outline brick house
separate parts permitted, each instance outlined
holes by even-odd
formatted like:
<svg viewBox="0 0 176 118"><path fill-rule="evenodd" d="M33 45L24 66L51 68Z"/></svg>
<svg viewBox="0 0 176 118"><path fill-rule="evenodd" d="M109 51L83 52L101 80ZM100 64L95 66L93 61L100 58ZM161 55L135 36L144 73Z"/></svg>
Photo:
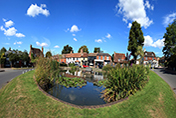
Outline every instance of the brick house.
<svg viewBox="0 0 176 118"><path fill-rule="evenodd" d="M94 61L97 57L97 54L99 53L89 53L88 56L88 60L89 66L94 66Z"/></svg>
<svg viewBox="0 0 176 118"><path fill-rule="evenodd" d="M106 64L110 64L112 62L111 57L112 56L107 53L98 53L96 57L96 59L94 59L94 66L102 65L105 66Z"/></svg>
<svg viewBox="0 0 176 118"><path fill-rule="evenodd" d="M41 49L41 50L37 48L33 48L31 44L30 47L30 49L29 56L31 60L31 55L32 53L34 57L39 57L40 56L44 57L43 50L43 45Z"/></svg>
<svg viewBox="0 0 176 118"><path fill-rule="evenodd" d="M127 64L128 62L126 59L126 57L124 53L118 53L114 52L114 61L113 61L115 65L119 63L122 67L124 65L122 64Z"/></svg>

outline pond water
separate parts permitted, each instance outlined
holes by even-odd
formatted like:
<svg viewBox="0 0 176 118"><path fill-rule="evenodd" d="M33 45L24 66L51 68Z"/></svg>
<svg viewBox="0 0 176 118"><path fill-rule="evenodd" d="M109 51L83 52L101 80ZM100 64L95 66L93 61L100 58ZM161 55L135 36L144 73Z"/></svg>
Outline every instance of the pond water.
<svg viewBox="0 0 176 118"><path fill-rule="evenodd" d="M88 106L93 105L97 105L106 104L106 103L101 96L102 95L101 93L105 88L101 86L102 87L99 87L93 84L93 82L98 81L104 79L102 73L100 73L96 72L91 74L85 73L81 72L83 71L79 71L72 73L71 73L68 71L64 73L66 73L72 75L83 77L87 82L87 85L83 86L82 88L76 87L77 88L71 87L72 88L67 88L59 84L55 84L54 87L51 88L46 92L53 96L59 99L72 104L84 106L84 105Z"/></svg>

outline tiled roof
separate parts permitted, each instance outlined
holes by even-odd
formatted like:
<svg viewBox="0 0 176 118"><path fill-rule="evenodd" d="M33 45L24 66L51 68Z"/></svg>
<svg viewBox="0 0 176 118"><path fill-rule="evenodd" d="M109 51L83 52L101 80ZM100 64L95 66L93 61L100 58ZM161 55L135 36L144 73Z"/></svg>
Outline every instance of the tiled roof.
<svg viewBox="0 0 176 118"><path fill-rule="evenodd" d="M114 62L121 62L121 61L125 60L125 54L121 53L114 53ZM120 58L120 61L119 60Z"/></svg>
<svg viewBox="0 0 176 118"><path fill-rule="evenodd" d="M71 57L75 58L88 57L88 54L86 53L68 53L70 54L65 54L65 58L73 58Z"/></svg>
<svg viewBox="0 0 176 118"><path fill-rule="evenodd" d="M98 53L97 56L112 56L107 53Z"/></svg>
<svg viewBox="0 0 176 118"><path fill-rule="evenodd" d="M97 56L97 53L89 53L88 56Z"/></svg>
<svg viewBox="0 0 176 118"><path fill-rule="evenodd" d="M155 57L155 53L153 52L149 52L145 51L144 53L144 57ZM152 56L152 54L153 54L153 55Z"/></svg>

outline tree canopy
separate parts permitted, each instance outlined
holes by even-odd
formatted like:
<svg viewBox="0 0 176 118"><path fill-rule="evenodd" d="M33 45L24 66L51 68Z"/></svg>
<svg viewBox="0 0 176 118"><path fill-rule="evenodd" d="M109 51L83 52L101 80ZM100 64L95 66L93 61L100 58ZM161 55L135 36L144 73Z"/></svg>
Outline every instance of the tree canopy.
<svg viewBox="0 0 176 118"><path fill-rule="evenodd" d="M95 46L94 51L94 53L100 53L100 48L96 48Z"/></svg>
<svg viewBox="0 0 176 118"><path fill-rule="evenodd" d="M162 51L165 56L166 59L168 63L166 64L168 65L172 65L172 61L175 61L174 56L175 58L176 52L176 18L171 25L170 23L166 29L166 32L163 37L164 38L165 38L163 50Z"/></svg>
<svg viewBox="0 0 176 118"><path fill-rule="evenodd" d="M80 53L82 48L83 50L83 52L89 53L87 46L84 45L80 47L78 51L78 53Z"/></svg>
<svg viewBox="0 0 176 118"><path fill-rule="evenodd" d="M62 51L62 54L67 54L71 52L72 51L73 53L73 50L71 46L68 45L64 46L64 47Z"/></svg>
<svg viewBox="0 0 176 118"><path fill-rule="evenodd" d="M46 53L46 57L50 58L52 55L51 51L49 51Z"/></svg>
<svg viewBox="0 0 176 118"><path fill-rule="evenodd" d="M5 47L4 47L0 50L0 54L5 53L7 51Z"/></svg>
<svg viewBox="0 0 176 118"><path fill-rule="evenodd" d="M136 63L137 56L139 56L134 53L136 53L138 49L137 50L138 46L139 46L143 47L144 43L143 45L144 41L144 38L143 33L141 29L141 27L139 23L136 22L138 21L134 21L132 24L129 35L128 47L128 51L131 51L131 56L132 54Z"/></svg>

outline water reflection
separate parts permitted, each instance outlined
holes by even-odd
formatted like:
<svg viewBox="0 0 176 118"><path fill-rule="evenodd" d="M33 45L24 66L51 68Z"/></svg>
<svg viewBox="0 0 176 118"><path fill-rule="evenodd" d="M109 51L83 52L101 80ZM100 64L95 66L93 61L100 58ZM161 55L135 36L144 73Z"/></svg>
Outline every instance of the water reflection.
<svg viewBox="0 0 176 118"><path fill-rule="evenodd" d="M76 87L78 88L67 88L61 85L57 84L55 84L55 86L47 91L47 92L55 97L59 98L59 99L73 104L80 105L87 105L87 106L91 105L95 105L106 104L106 102L101 98L100 98L102 94L100 93L106 88L96 86L92 83L95 81L98 81L103 79L103 74L101 73L95 72L91 74L85 73L81 71L76 71L78 72L71 73L68 71L67 71L62 75L67 75L69 74L73 76L77 76L82 77L87 80L87 85L82 87L83 88Z"/></svg>

